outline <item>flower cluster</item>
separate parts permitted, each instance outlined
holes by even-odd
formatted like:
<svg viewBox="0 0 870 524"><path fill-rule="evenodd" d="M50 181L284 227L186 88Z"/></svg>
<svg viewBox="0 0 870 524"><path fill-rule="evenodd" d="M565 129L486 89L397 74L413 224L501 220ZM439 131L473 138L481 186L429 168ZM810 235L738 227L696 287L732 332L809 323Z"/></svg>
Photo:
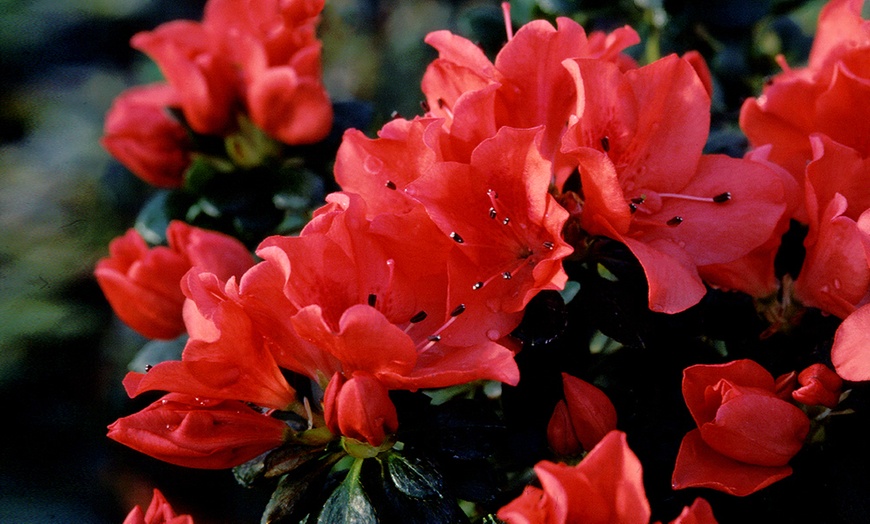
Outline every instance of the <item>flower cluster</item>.
<svg viewBox="0 0 870 524"><path fill-rule="evenodd" d="M754 148L743 158L703 153L711 123L712 78L700 54L670 55L642 65L625 51L641 39L630 27L588 34L572 19L534 20L514 32L504 3L508 41L493 59L470 40L443 30L425 38L439 52L422 77L424 115L390 120L371 139L361 130L347 129L333 160L337 186L296 235L266 234L252 251L233 237L173 220L165 232L168 246L149 245L136 229L115 240L95 271L99 283L121 320L149 339L177 339L185 346L179 359L151 362L122 381L131 398L154 390L165 394L144 409L111 424L108 437L155 458L188 468L233 469L244 485L280 479L263 521L392 521L418 505L447 523L490 514L508 522L649 522L656 510L646 495L641 461L628 446L635 437L620 388L572 359L536 357L557 340L597 297L584 290L623 279L640 292L643 314L677 318L700 309L713 291L754 297L781 321L760 335L769 336L801 321L784 305L793 303L844 318L829 354L776 377L750 359L695 360L683 370L682 394L692 420L672 464L672 488L708 488L743 498L792 474L790 464L840 402L844 381L869 380L870 232L861 176L867 171L866 116L853 110L866 87L862 68L870 37L856 1L834 0L825 7L808 69L788 69L742 108L741 123ZM251 137L247 125L286 145L318 142L331 130L333 112L320 78L320 44L314 33L323 2L209 0L203 22L173 22L132 38L161 68L168 82L123 93L107 117L105 147L136 174L157 186L178 187L199 138L244 133L226 141L230 169L249 169L248 156L232 149ZM520 412L510 404L512 387L562 376L562 393L541 396L535 411L545 412L528 455L499 461L512 437L494 435ZM806 255L798 275L781 274L774 265L785 232L804 226ZM450 481L486 464L488 496L456 492ZM673 523L716 522L709 502L694 497ZM156 508L143 521L177 522L171 510ZM564 324L547 332L539 312ZM470 445L442 430L484 441ZM527 363L548 360L543 371Z"/></svg>

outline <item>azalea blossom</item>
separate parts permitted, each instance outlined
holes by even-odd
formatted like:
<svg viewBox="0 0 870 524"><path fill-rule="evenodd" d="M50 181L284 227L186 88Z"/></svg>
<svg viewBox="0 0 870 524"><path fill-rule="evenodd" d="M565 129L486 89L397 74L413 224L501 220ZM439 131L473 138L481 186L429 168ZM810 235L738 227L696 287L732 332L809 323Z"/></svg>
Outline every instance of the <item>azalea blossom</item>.
<svg viewBox="0 0 870 524"><path fill-rule="evenodd" d="M623 242L639 260L649 281L649 306L653 311L676 313L696 304L706 292L697 267L734 261L753 251L771 238L786 208L785 190L778 174L765 164L717 155L701 155L709 127L709 97L693 66L676 56L669 56L643 67L622 73L614 64L591 60L576 60L565 62L584 96L577 100L581 104L562 142L562 151L576 162L582 189L581 227L590 234L606 236Z"/></svg>
<svg viewBox="0 0 870 524"><path fill-rule="evenodd" d="M329 132L332 122L332 107L322 83L320 61L321 45L316 37L315 30L324 2L307 0L252 2L241 0L211 0L206 4L203 22L177 20L166 23L153 30L136 34L131 40L132 46L145 52L156 61L176 94L178 104L191 128L198 133L224 135L235 129L238 106L242 106L255 124L276 139L291 144L305 144L319 141Z"/></svg>
<svg viewBox="0 0 870 524"><path fill-rule="evenodd" d="M741 108L740 125L753 147L772 144L771 160L787 168L798 181L803 180L805 163L813 158L813 150L809 138L812 133L822 133L839 143L860 152L863 157L870 155L868 120L864 112L855 109L862 107L869 93L867 67L870 56L870 26L861 16L863 0L832 0L825 5L820 14L808 65L802 68L791 68L780 58L784 71L771 79L758 98L747 99ZM803 215L799 212L796 218L803 219Z"/></svg>
<svg viewBox="0 0 870 524"><path fill-rule="evenodd" d="M191 161L190 155L191 145L187 132L182 125L170 116L168 108L175 104L175 92L168 84L152 84L128 89L114 100L105 120L104 133L101 143L110 154L141 179L157 187L181 187L183 176Z"/></svg>
<svg viewBox="0 0 870 524"><path fill-rule="evenodd" d="M614 63L625 69L635 67L635 62L621 51L639 42L638 33L626 26L609 33L597 32L587 35L583 28L570 18L557 18L556 28L544 20L531 21L513 34L492 63L472 41L446 31L438 31L428 34L425 41L438 50L440 56L428 66L422 82L429 115L444 118L444 127L449 133L449 159L466 160L478 143L496 133L501 127L532 128L544 126L541 147L543 156L552 160L569 116L574 112L580 92L562 63L567 59L588 58ZM506 25L511 22L506 10Z"/></svg>
<svg viewBox="0 0 870 524"><path fill-rule="evenodd" d="M813 146L814 158L806 167L805 186L806 206L809 228L804 244L807 254L794 287L794 296L805 305L816 307L843 319L870 299L870 266L867 261L870 248L870 195L864 182L867 162L857 156L854 150L841 145L822 135L813 135L810 140Z"/></svg>
<svg viewBox="0 0 870 524"><path fill-rule="evenodd" d="M126 234L113 240L109 245L110 256L99 260L94 271L97 281L116 314L128 325L146 337L160 339L173 339L185 332L182 311L185 298L181 288L181 278L193 265L214 273L225 279L233 275L239 276L253 264L253 258L241 242L227 235L190 226L180 221L172 221L166 231L168 245L149 248L142 236L134 229L130 229Z"/></svg>
<svg viewBox="0 0 870 524"><path fill-rule="evenodd" d="M682 389L687 406L698 427L687 434L682 441L673 473L673 485L676 490L691 487L706 487L738 496L748 495L790 475L793 471L787 463L802 447L810 427L810 420L798 407L778 397L775 381L769 372L752 360L739 360L719 365L695 365L685 369Z"/></svg>
<svg viewBox="0 0 870 524"><path fill-rule="evenodd" d="M411 183L405 192L421 203L438 227L458 245L459 251L469 259L472 267L466 275L467 288L476 291L495 289L488 298L489 308L510 312L520 311L538 291L546 289L561 289L568 280L560 261L572 252L572 248L561 238L561 230L569 215L547 191L550 181L550 163L541 154L539 146L542 135L539 129L521 130L503 127L492 139L487 139L476 148L469 164L450 162L438 163L424 176Z"/></svg>
<svg viewBox="0 0 870 524"><path fill-rule="evenodd" d="M498 511L498 517L510 524L561 524L579 522L594 524L615 522L645 524L649 523L651 512L643 487L641 463L627 445L626 434L613 430L575 466L545 461L539 462L534 469L541 487L527 486L522 495Z"/></svg>

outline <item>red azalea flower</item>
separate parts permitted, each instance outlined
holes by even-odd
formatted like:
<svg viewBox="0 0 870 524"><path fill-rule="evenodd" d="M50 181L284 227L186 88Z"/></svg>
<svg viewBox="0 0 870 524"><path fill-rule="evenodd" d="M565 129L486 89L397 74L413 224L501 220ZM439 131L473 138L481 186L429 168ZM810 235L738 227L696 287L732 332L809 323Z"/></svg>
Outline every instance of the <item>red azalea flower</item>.
<svg viewBox="0 0 870 524"><path fill-rule="evenodd" d="M591 60L566 61L584 95L579 115L563 139L563 152L573 157L578 165L584 201L580 217L582 227L591 234L611 237L626 244L642 265L649 283L649 305L653 311L676 313L696 304L706 292L697 267L734 261L771 239L786 207L784 188L777 173L762 163L716 155L701 155L709 127L709 98L693 66L673 55L644 67L623 73L610 63Z"/></svg>
<svg viewBox="0 0 870 524"><path fill-rule="evenodd" d="M194 524L192 517L187 515L177 515L171 506L159 490L153 489L153 498L144 514L139 506L134 507L124 520L123 524Z"/></svg>
<svg viewBox="0 0 870 524"><path fill-rule="evenodd" d="M379 131L377 139L369 139L359 130L351 129L345 132L337 154L334 171L336 180L345 192L363 195L369 216L385 213L401 214L409 211L420 204L407 196L404 190L406 186L421 176L440 158L436 127L440 127L441 119L419 118L411 121L396 119L388 123Z"/></svg>
<svg viewBox="0 0 870 524"><path fill-rule="evenodd" d="M321 80L321 44L316 37L316 29L323 6L323 0L296 0L288 3L272 0L244 3L237 0L211 0L206 7L203 25L215 36L214 44L219 53L228 57L241 72L240 92L252 121L268 134L287 144L304 144L317 142L327 135L332 125L332 106Z"/></svg>
<svg viewBox="0 0 870 524"><path fill-rule="evenodd" d="M776 173L785 190L786 208L768 240L742 257L730 262L699 266L698 271L704 281L710 286L721 289L741 291L757 298L769 297L779 291L780 283L775 273L774 263L784 235L790 227L792 217L797 209L803 206L803 188L799 187L797 181L781 166L768 161L770 146L763 146L746 153L745 159L763 163Z"/></svg>
<svg viewBox="0 0 870 524"><path fill-rule="evenodd" d="M129 372L123 384L131 398L146 391L159 390L211 398L240 400L268 408L287 409L296 399L294 390L288 385L268 348L262 344L263 334L258 331L235 298L238 292L233 278L225 285L213 274L193 271L185 277L184 290L190 301L184 315L191 335L183 352L181 361L166 361L157 364L146 373Z"/></svg>
<svg viewBox="0 0 870 524"><path fill-rule="evenodd" d="M500 509L497 516L510 524L561 524L579 522L594 524L603 524L617 522L628 524L649 524L651 512L644 490L641 463L627 445L625 433L612 430L576 467L541 460L534 469L542 488L527 487L521 496Z"/></svg>
<svg viewBox="0 0 870 524"><path fill-rule="evenodd" d="M110 256L99 261L95 269L95 275L104 294L118 316L132 328L148 338L173 339L186 331L181 314L184 298L180 285L181 278L193 265L215 273L224 279L241 274L254 263L251 254L238 240L223 234L193 227L179 221L173 221L166 230L168 245L149 248L138 232L132 229L109 244Z"/></svg>
<svg viewBox="0 0 870 524"><path fill-rule="evenodd" d="M447 162L438 163L423 177L406 187L407 193L422 203L438 227L457 244L461 253L470 260L463 279L471 291L494 288L487 299L489 309L510 312L520 312L536 293L545 289L562 289L567 279L560 261L573 251L560 235L568 214L548 192L552 164L541 156L539 148L540 130L503 128L493 138L485 141L475 149L470 164Z"/></svg>
<svg viewBox="0 0 870 524"><path fill-rule="evenodd" d="M284 422L253 410L243 402L195 397L177 393L170 393L139 412L116 421L109 426L109 437L138 451L163 461L186 467L206 469L224 469L234 467L282 444L288 428Z"/></svg>
<svg viewBox="0 0 870 524"><path fill-rule="evenodd" d="M837 330L831 351L832 362L838 375L845 380L854 381L865 381L870 380L870 305L866 305L859 308L848 316L844 320Z"/></svg>
<svg viewBox="0 0 870 524"><path fill-rule="evenodd" d="M800 69L791 69L782 61L785 71L774 77L758 99L748 99L741 108L740 125L753 146L772 144L771 159L787 168L798 180L802 180L805 163L813 158L809 137L814 132L824 133L835 141L859 151L865 156L870 155L868 119L864 112L856 109L863 107L870 90L867 65L870 61L870 24L861 18L862 0L831 0L821 11L808 66Z"/></svg>
<svg viewBox="0 0 870 524"><path fill-rule="evenodd" d="M432 32L426 38L426 42L439 50L439 57L428 66L421 85L431 114L445 118L445 125L455 143L455 160L466 161L474 147L502 127L529 128L545 125L541 146L544 157L551 158L558 148L558 141L565 128L565 123L575 109L577 94L574 83L562 64L564 60L574 58L594 58L633 67L635 63L620 51L639 42L638 34L627 26L608 34L594 32L588 37L580 25L568 18L558 18L556 29L548 21L534 20L518 30L499 53L493 65L479 48L470 41L446 31Z"/></svg>
<svg viewBox="0 0 870 524"><path fill-rule="evenodd" d="M751 494L791 474L792 469L786 464L801 448L810 426L809 419L799 408L777 397L774 378L763 368L752 360L740 360L720 365L694 365L684 371L683 394L690 412L698 427L684 437L677 458L673 476L673 488L706 487L739 496Z"/></svg>
<svg viewBox="0 0 870 524"><path fill-rule="evenodd" d="M237 0L210 0L206 6L203 22L175 21L159 26L156 30L135 34L131 45L145 52L158 63L164 75L177 92L182 110L192 129L203 134L226 134L235 126L235 113L244 106L253 122L271 136L290 144L312 143L325 138L332 126L332 106L321 80L321 45L316 36L316 27L324 2L308 0L251 2Z"/></svg>
<svg viewBox="0 0 870 524"><path fill-rule="evenodd" d="M809 230L804 242L807 254L794 287L794 296L805 305L816 307L843 319L870 299L870 269L868 255L870 248L870 193L863 182L870 171L867 161L857 157L855 151L834 142L823 135L814 135L811 139L814 151L814 160L807 165L805 183L806 209L809 222Z"/></svg>
<svg viewBox="0 0 870 524"><path fill-rule="evenodd" d="M232 64L223 56L214 52L211 41L211 36L200 23L179 20L163 24L152 31L136 33L131 40L131 46L146 53L159 65L164 76L176 92L187 123L197 132L205 134L224 134L233 126L233 105L237 95L236 89L237 79Z"/></svg>
<svg viewBox="0 0 870 524"><path fill-rule="evenodd" d="M271 341L280 365L319 380L323 384L338 370L348 377L355 371L369 372L391 389L411 389L448 386L486 378L514 383L518 377L512 351L491 341L502 337L516 326L518 317L492 311L481 303L449 303L445 255L454 244L440 233L420 211L400 216L380 215L369 221L361 198L339 194L330 196L331 205L319 212L299 237L271 237L257 250L265 267L242 280L242 299ZM283 301L263 304L249 290L268 288L283 289ZM466 315L481 321L467 330L459 323Z"/></svg>
<svg viewBox="0 0 870 524"><path fill-rule="evenodd" d="M169 115L168 108L176 103L176 94L172 87L165 84L152 84L126 90L114 100L105 120L104 135L100 142L110 154L141 179L157 187L175 188L182 185L184 174L190 164L190 140L184 127Z"/></svg>
<svg viewBox="0 0 870 524"><path fill-rule="evenodd" d="M606 395L601 390L589 383L563 372L562 376L565 399L558 402L547 428L548 443L557 454L565 456L575 455L583 450L590 450L602 440L608 433L616 428L617 415L614 406Z"/></svg>

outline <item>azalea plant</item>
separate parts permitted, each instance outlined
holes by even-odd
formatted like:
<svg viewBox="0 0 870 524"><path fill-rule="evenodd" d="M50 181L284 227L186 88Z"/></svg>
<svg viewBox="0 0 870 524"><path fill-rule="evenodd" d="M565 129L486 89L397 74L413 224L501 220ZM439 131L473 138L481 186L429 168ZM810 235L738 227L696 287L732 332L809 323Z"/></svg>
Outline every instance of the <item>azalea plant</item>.
<svg viewBox="0 0 870 524"><path fill-rule="evenodd" d="M723 85L697 49L661 55L664 8L646 5L637 24L587 31L577 20L522 4L531 21L515 24L509 3L502 3L504 44L493 51L446 29L425 38L437 54L421 77L421 113L375 125L361 103L332 102L322 80L319 26L324 0L208 0L202 21L174 21L134 36L131 43L155 61L166 81L127 90L107 114L103 146L132 173L159 188L129 232L113 241L94 274L118 317L149 341L122 382L129 396L150 399L147 406L110 424L110 439L179 468L229 469L241 485L270 493L261 522L558 522L689 523L790 515L820 522L840 510L794 508L794 495L843 484L817 474L856 422L866 420L870 356L870 196L867 192L870 32L860 0L832 0L823 6L807 64L788 62L733 113L731 135L723 135ZM177 516L157 486L150 508L131 511L128 523L192 522L197 516Z"/></svg>

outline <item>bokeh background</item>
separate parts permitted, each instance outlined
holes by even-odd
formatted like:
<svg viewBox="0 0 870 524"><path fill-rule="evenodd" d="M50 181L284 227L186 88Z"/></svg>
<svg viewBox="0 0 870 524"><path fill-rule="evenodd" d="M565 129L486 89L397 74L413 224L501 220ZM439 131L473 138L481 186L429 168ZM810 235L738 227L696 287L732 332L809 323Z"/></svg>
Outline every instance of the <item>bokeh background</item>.
<svg viewBox="0 0 870 524"><path fill-rule="evenodd" d="M129 362L146 341L113 318L91 274L96 259L107 254L108 241L130 227L151 190L111 160L99 145L103 118L113 98L125 88L159 79L159 71L147 58L127 45L132 34L176 18L200 19L204 0L0 0L0 385L3 436L0 447L0 523L120 523L133 504L148 504L152 487L159 486L179 511L195 514L199 523L257 522L269 494L243 490L227 471L203 472L169 466L119 446L105 437L107 424L144 406L127 398L119 384ZM532 17L571 14L589 29L610 29L630 22L648 43L634 50L639 59L697 48L708 59L715 77L714 124L708 149L740 155L746 145L736 127L736 113L743 98L757 94L765 77L778 71L772 56L782 52L793 65L806 59L816 15L823 1L754 0L697 2L649 0L596 1L525 0L512 2L517 25ZM421 41L432 30L449 29L476 40L491 56L506 39L498 2L448 0L328 0L321 31L324 41L325 81L333 99L365 101L373 107L370 131L379 127L394 111L406 117L421 113L419 80L434 52Z"/></svg>

